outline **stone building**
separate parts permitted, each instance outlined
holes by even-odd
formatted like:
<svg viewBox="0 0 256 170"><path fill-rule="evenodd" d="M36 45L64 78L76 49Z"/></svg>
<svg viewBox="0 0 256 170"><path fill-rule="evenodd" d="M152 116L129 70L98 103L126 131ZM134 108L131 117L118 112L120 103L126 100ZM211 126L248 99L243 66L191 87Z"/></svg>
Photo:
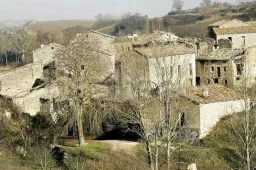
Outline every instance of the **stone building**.
<svg viewBox="0 0 256 170"><path fill-rule="evenodd" d="M129 94L132 91L140 90L149 88L152 89L160 87L163 83L167 83L171 86L179 87L180 86L195 86L195 61L196 55L194 49L182 44L170 45L157 45L149 47L133 48L131 49L129 45L127 48L123 48L123 52L120 56L120 59L116 63L116 80L119 86L120 91L125 94Z"/></svg>
<svg viewBox="0 0 256 170"><path fill-rule="evenodd" d="M23 66L0 74L0 94L6 96L11 99L14 104L20 108L22 112L25 112L34 115L40 111L40 98L47 98L51 99L58 95L58 90L53 86L48 85L48 80L47 82L48 77L46 73L49 69L48 65L54 62L55 53L58 48L64 48L63 46L53 43L55 44L50 44L33 51L33 63L28 64Z"/></svg>
<svg viewBox="0 0 256 170"><path fill-rule="evenodd" d="M253 46L247 49L239 49L221 48L212 52L208 55L204 55L200 56L196 59L196 81L197 85L203 85L218 84L232 88L232 87L237 86L246 81L249 85L255 83L256 73L256 46Z"/></svg>
<svg viewBox="0 0 256 170"><path fill-rule="evenodd" d="M233 113L245 111L245 101L241 99L240 95L230 89L223 86L217 85L211 85L207 86L196 87L188 89L186 92L181 92L181 98L176 104L172 104L173 109L176 114L172 120L179 120L178 122L180 127L184 127L187 138L195 138L196 135L200 139L204 138L212 129L223 116L229 115Z"/></svg>
<svg viewBox="0 0 256 170"><path fill-rule="evenodd" d="M256 45L256 28L254 25L250 25L241 21L237 20L223 20L216 23L212 24L208 26L210 35L216 42L217 45L220 39L225 39L229 40L232 44L232 48L247 48Z"/></svg>
<svg viewBox="0 0 256 170"><path fill-rule="evenodd" d="M64 47L63 46L59 44L55 43L51 43L47 45L42 44L41 46L42 47L37 49L33 51L32 50L33 56L33 62L41 61L42 62L48 64L50 62L52 62L55 56L55 54L59 48L60 49Z"/></svg>

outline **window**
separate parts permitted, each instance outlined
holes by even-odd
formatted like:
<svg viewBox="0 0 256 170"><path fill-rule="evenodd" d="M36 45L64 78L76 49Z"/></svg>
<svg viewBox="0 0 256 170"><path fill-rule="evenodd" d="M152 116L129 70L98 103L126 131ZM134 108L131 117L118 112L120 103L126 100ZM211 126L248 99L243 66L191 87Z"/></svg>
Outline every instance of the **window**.
<svg viewBox="0 0 256 170"><path fill-rule="evenodd" d="M54 47L51 47L51 49L54 49Z"/></svg>
<svg viewBox="0 0 256 170"><path fill-rule="evenodd" d="M213 73L214 69L214 66L211 66L211 70Z"/></svg>
<svg viewBox="0 0 256 170"><path fill-rule="evenodd" d="M228 83L228 82L225 78L224 83L226 86Z"/></svg>
<svg viewBox="0 0 256 170"><path fill-rule="evenodd" d="M192 64L191 63L189 65L190 73L191 77L193 75Z"/></svg>
<svg viewBox="0 0 256 170"><path fill-rule="evenodd" d="M214 80L214 84L218 84L219 83L219 79L217 78L215 79Z"/></svg>
<svg viewBox="0 0 256 170"><path fill-rule="evenodd" d="M81 70L84 70L85 69L85 65L81 65Z"/></svg>
<svg viewBox="0 0 256 170"><path fill-rule="evenodd" d="M228 38L230 41L231 43L232 41L232 37L228 37Z"/></svg>
<svg viewBox="0 0 256 170"><path fill-rule="evenodd" d="M243 46L245 46L245 36L242 36L243 42Z"/></svg>
<svg viewBox="0 0 256 170"><path fill-rule="evenodd" d="M178 74L180 78L181 76L181 67L182 66L178 65Z"/></svg>
<svg viewBox="0 0 256 170"><path fill-rule="evenodd" d="M180 120L179 121L180 127L183 127L185 124L185 112L181 112L180 114L180 118L179 116Z"/></svg>
<svg viewBox="0 0 256 170"><path fill-rule="evenodd" d="M240 64L236 64L237 70L237 75L241 76L243 71L243 64L241 62Z"/></svg>
<svg viewBox="0 0 256 170"><path fill-rule="evenodd" d="M224 69L224 72L226 72L226 67L222 68Z"/></svg>
<svg viewBox="0 0 256 170"><path fill-rule="evenodd" d="M208 80L208 84L210 84L211 83L209 78Z"/></svg>
<svg viewBox="0 0 256 170"><path fill-rule="evenodd" d="M200 80L201 82L200 78L201 77L196 77L196 86L200 86Z"/></svg>
<svg viewBox="0 0 256 170"><path fill-rule="evenodd" d="M221 77L221 71L220 67L217 67L217 73L218 77Z"/></svg>

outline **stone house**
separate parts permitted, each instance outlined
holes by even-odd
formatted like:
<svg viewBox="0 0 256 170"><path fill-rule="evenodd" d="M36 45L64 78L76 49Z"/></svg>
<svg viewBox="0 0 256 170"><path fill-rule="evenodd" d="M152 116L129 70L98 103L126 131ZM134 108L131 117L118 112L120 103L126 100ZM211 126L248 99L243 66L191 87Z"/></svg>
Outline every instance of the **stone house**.
<svg viewBox="0 0 256 170"><path fill-rule="evenodd" d="M232 48L247 48L256 45L256 28L254 25L250 25L241 21L237 20L225 21L227 20L223 20L216 23L212 24L208 26L209 29L209 33L212 38L215 39L217 45L220 39L225 39L230 40L230 41L232 44Z"/></svg>
<svg viewBox="0 0 256 170"><path fill-rule="evenodd" d="M150 47L146 47L136 48L130 49L130 45L126 50L125 47L123 53L120 57L116 64L116 80L119 85L119 90L125 94L128 94L135 90L141 89L140 90L149 88L152 89L160 87L163 83L167 83L171 86L195 86L196 82L195 81L196 72L195 71L195 61L196 55L194 49L187 46L183 44L174 44L170 45L158 45Z"/></svg>
<svg viewBox="0 0 256 170"><path fill-rule="evenodd" d="M228 87L232 88L239 85L245 80L248 84L252 84L255 82L256 74L256 45L245 50L243 49L239 49L221 48L212 52L208 55L204 55L200 56L196 59L196 81L197 85L202 85L219 84Z"/></svg>
<svg viewBox="0 0 256 170"><path fill-rule="evenodd" d="M22 111L34 115L40 111L40 97L47 98L52 98L53 96L57 96L58 92L55 87L48 86L47 81L48 78L46 73L48 69L47 65L54 62L55 58L55 53L59 48L63 48L63 46L54 43L42 47L38 49L33 51L33 63L28 64L23 66L0 74L0 94L6 96L11 99L13 103L17 105Z"/></svg>
<svg viewBox="0 0 256 170"><path fill-rule="evenodd" d="M33 51L32 52L33 63L40 61L42 61L44 63L48 64L48 63L53 61L55 56L55 54L59 48L60 49L64 47L63 46L59 44L55 43L51 43L47 45L42 44L41 47L42 48L39 48Z"/></svg>
<svg viewBox="0 0 256 170"><path fill-rule="evenodd" d="M181 97L176 104L172 104L173 109L172 113L176 113L172 120L178 120L179 126L180 128L184 128L185 133L188 138L192 138L199 137L199 140L203 138L208 134L221 118L232 113L241 112L245 110L245 101L241 99L240 95L231 89L218 85L210 85L208 86L194 87L180 93Z"/></svg>

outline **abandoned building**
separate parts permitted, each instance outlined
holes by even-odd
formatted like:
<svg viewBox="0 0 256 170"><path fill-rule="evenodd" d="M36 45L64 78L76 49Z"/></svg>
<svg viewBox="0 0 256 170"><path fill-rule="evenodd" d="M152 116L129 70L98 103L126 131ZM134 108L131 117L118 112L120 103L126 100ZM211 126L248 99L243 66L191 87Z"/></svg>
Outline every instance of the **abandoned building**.
<svg viewBox="0 0 256 170"><path fill-rule="evenodd" d="M256 55L255 57L256 47L254 46L245 50L243 49L238 49L222 48L214 51L208 55L204 55L200 56L196 59L196 85L202 85L219 84L228 87L232 88L235 86L241 85L242 82L247 81L248 84L252 84L255 83L256 71Z"/></svg>
<svg viewBox="0 0 256 170"><path fill-rule="evenodd" d="M244 111L245 109L245 101L233 90L220 85L211 85L205 86L191 88L186 91L181 92L181 97L177 104L172 105L178 115L176 115L172 120L179 120L179 126L184 126L185 133L188 138L195 138L196 133L200 139L204 138L212 129L222 117L231 114Z"/></svg>
<svg viewBox="0 0 256 170"><path fill-rule="evenodd" d="M33 61L32 59L33 63L34 63L38 61L40 61L47 64L50 62L52 62L54 60L55 54L57 50L63 48L63 46L59 44L55 43L51 43L47 45L42 44L41 46L42 47L37 49L33 51L32 50L33 56Z"/></svg>
<svg viewBox="0 0 256 170"><path fill-rule="evenodd" d="M194 49L190 48L183 44L157 45L149 47L136 48L124 50L123 55L120 55L120 59L116 62L116 73L117 81L119 85L120 91L125 94L128 94L139 89L144 89L148 88L152 89L160 87L164 84L168 83L170 87L191 86L195 86L195 61L196 55Z"/></svg>
<svg viewBox="0 0 256 170"><path fill-rule="evenodd" d="M229 40L232 44L232 48L234 49L239 48L247 48L256 45L256 28L254 25L250 25L241 21L237 20L224 20L217 22L208 26L210 36L216 41L216 45L220 39L225 39Z"/></svg>

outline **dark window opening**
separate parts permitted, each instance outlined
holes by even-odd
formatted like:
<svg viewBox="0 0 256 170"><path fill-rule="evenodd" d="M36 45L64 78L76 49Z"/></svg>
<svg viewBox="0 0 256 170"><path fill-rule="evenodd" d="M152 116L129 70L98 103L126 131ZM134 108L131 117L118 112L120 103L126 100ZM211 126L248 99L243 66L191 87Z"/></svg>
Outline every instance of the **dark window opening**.
<svg viewBox="0 0 256 170"><path fill-rule="evenodd" d="M178 67L178 75L181 76L181 68L179 64Z"/></svg>
<svg viewBox="0 0 256 170"><path fill-rule="evenodd" d="M224 67L224 72L226 72L226 67Z"/></svg>
<svg viewBox="0 0 256 170"><path fill-rule="evenodd" d="M214 71L214 67L212 65L211 69L212 73Z"/></svg>
<svg viewBox="0 0 256 170"><path fill-rule="evenodd" d="M215 78L217 79L214 79L214 84L218 84L219 83L219 79Z"/></svg>
<svg viewBox="0 0 256 170"><path fill-rule="evenodd" d="M208 80L208 84L210 84L211 83L209 78Z"/></svg>
<svg viewBox="0 0 256 170"><path fill-rule="evenodd" d="M195 43L196 47L196 50L200 50L200 44L199 43Z"/></svg>
<svg viewBox="0 0 256 170"><path fill-rule="evenodd" d="M218 77L221 77L221 71L220 67L217 67L217 71Z"/></svg>
<svg viewBox="0 0 256 170"><path fill-rule="evenodd" d="M237 75L241 76L243 71L243 64L236 64L237 70Z"/></svg>
<svg viewBox="0 0 256 170"><path fill-rule="evenodd" d="M228 38L230 41L231 43L232 41L232 37L228 37Z"/></svg>
<svg viewBox="0 0 256 170"><path fill-rule="evenodd" d="M245 36L242 36L243 42L244 47L245 45Z"/></svg>
<svg viewBox="0 0 256 170"><path fill-rule="evenodd" d="M85 65L81 65L81 70L84 70L85 69Z"/></svg>
<svg viewBox="0 0 256 170"><path fill-rule="evenodd" d="M180 114L180 127L183 127L185 124L185 114L186 113L182 112Z"/></svg>
<svg viewBox="0 0 256 170"><path fill-rule="evenodd" d="M228 83L228 82L225 78L224 83L226 86Z"/></svg>
<svg viewBox="0 0 256 170"><path fill-rule="evenodd" d="M51 49L54 49L54 47L51 47Z"/></svg>
<svg viewBox="0 0 256 170"><path fill-rule="evenodd" d="M238 81L242 78L239 77L237 77L236 80Z"/></svg>
<svg viewBox="0 0 256 170"><path fill-rule="evenodd" d="M200 80L201 82L200 78L201 77L196 77L196 86L200 86Z"/></svg>

